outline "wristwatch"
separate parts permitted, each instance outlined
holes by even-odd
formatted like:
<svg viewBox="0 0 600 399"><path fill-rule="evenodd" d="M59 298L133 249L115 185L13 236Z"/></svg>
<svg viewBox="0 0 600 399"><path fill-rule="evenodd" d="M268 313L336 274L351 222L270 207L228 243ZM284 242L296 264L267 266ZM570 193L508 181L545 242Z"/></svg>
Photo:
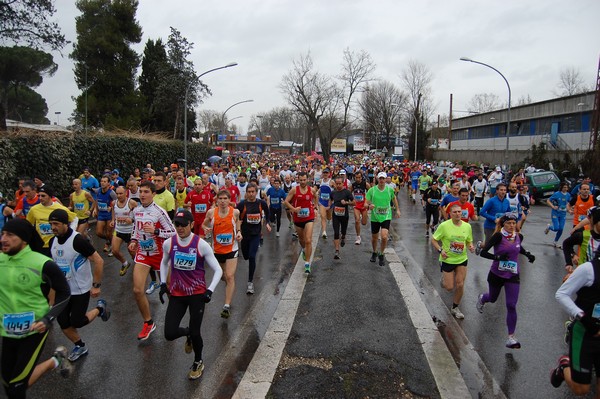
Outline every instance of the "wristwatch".
<svg viewBox="0 0 600 399"><path fill-rule="evenodd" d="M93 288L99 288L101 287L101 283L94 283L92 284Z"/></svg>
<svg viewBox="0 0 600 399"><path fill-rule="evenodd" d="M440 253L440 255L443 250L441 247L438 251Z"/></svg>

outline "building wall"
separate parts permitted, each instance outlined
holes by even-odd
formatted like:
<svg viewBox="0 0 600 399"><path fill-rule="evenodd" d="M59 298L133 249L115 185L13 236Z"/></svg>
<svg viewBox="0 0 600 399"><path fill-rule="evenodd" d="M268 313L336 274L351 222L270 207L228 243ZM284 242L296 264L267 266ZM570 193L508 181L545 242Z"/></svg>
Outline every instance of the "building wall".
<svg viewBox="0 0 600 399"><path fill-rule="evenodd" d="M506 148L506 137L498 137L496 138L462 140L453 140L451 144L452 150L496 150L500 151ZM516 136L509 137L509 150L529 150L534 144L538 145L549 140L548 135L538 135ZM589 146L590 134L588 130L587 132L580 132L564 133L557 135L572 149L586 150Z"/></svg>
<svg viewBox="0 0 600 399"><path fill-rule="evenodd" d="M531 156L530 150L512 150L508 152L508 157L505 158L506 152L501 150L482 149L444 150L438 149L433 151L433 159L438 161L442 160L446 161L463 162L478 164L482 163L492 165L513 165L521 163L526 158ZM580 164L585 155L586 151L572 150L567 151L555 150L548 150L548 159L563 159L567 153L573 163ZM538 165L534 163L537 168L549 169L549 165Z"/></svg>

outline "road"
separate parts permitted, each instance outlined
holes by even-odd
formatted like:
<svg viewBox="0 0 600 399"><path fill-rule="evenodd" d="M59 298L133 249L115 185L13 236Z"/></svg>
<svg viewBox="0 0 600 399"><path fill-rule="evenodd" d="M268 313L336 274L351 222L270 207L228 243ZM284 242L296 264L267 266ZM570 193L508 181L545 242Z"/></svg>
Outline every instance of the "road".
<svg viewBox="0 0 600 399"><path fill-rule="evenodd" d="M465 285L465 292L460 308L465 315L465 320L457 321L446 311L452 303L452 296L439 286L440 274L437 252L430 246L424 227L425 214L420 205L407 201L404 190L400 195L401 199L402 218L393 223L394 247L404 261L413 281L421 291L431 315L438 321L438 325L474 397L479 397L482 392L487 392L483 397L501 396L498 387L508 398L569 398L567 388L554 389L549 382L549 374L560 354L569 352L564 342L564 323L567 317L554 298L554 294L560 285L564 274L564 262L561 250L555 249L552 244L553 232L546 236L543 231L550 218L550 207L535 205L523 229L524 240L523 246L537 257L534 264L528 263L525 257L521 257L521 289L517 308L518 316L516 336L523 346L518 350L507 349L504 345L507 337L505 300L503 292L495 304L486 304L482 315L475 308L478 294L487 291L487 275L492 261L469 254L468 273ZM483 238L483 221L472 223L475 241ZM498 384L494 390L492 381L486 378L491 375Z"/></svg>

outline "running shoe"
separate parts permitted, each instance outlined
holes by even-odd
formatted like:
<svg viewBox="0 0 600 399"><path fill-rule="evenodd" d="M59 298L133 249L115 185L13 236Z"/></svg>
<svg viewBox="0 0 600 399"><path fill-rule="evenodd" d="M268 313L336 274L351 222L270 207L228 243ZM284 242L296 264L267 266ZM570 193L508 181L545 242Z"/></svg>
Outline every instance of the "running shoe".
<svg viewBox="0 0 600 399"><path fill-rule="evenodd" d="M335 259L340 259L339 252L340 251L335 251L334 258Z"/></svg>
<svg viewBox="0 0 600 399"><path fill-rule="evenodd" d="M377 258L377 253L375 252L373 252L370 259L370 262L374 262L372 263L376 262Z"/></svg>
<svg viewBox="0 0 600 399"><path fill-rule="evenodd" d="M88 350L87 347L83 346L75 345L75 346L68 358L69 361L74 362L79 359L79 358L88 354Z"/></svg>
<svg viewBox="0 0 600 399"><path fill-rule="evenodd" d="M554 242L554 247L558 249L562 249L562 245L560 243L556 242Z"/></svg>
<svg viewBox="0 0 600 399"><path fill-rule="evenodd" d="M152 332L156 329L156 323L149 324L145 322L141 331L138 335L138 340L147 340Z"/></svg>
<svg viewBox="0 0 600 399"><path fill-rule="evenodd" d="M297 232L294 231L292 234L292 237L297 238L298 238L298 236Z"/></svg>
<svg viewBox="0 0 600 399"><path fill-rule="evenodd" d="M204 369L204 365L202 360L201 360L197 362L194 362L188 374L188 378L191 380L195 380L201 377L202 374Z"/></svg>
<svg viewBox="0 0 600 399"><path fill-rule="evenodd" d="M310 274L311 272L311 267L309 263L305 263L304 269L304 273L306 274Z"/></svg>
<svg viewBox="0 0 600 399"><path fill-rule="evenodd" d="M184 349L185 353L189 354L192 353L193 349L193 347L192 340L190 335L188 335L187 337L186 335L186 340L184 345Z"/></svg>
<svg viewBox="0 0 600 399"><path fill-rule="evenodd" d="M458 307L451 309L451 314L457 319L464 319L464 315L460 310Z"/></svg>
<svg viewBox="0 0 600 399"><path fill-rule="evenodd" d="M113 257L113 253L112 250L110 250L107 255L109 257Z"/></svg>
<svg viewBox="0 0 600 399"><path fill-rule="evenodd" d="M571 326L573 322L574 321L570 319L566 321L565 321L564 325L565 329L564 340L565 344L569 345L571 332Z"/></svg>
<svg viewBox="0 0 600 399"><path fill-rule="evenodd" d="M383 254L379 254L378 257L379 262L379 266L384 266L385 263L385 259Z"/></svg>
<svg viewBox="0 0 600 399"><path fill-rule="evenodd" d="M276 237L280 237L280 233L278 231L275 233Z"/></svg>
<svg viewBox="0 0 600 399"><path fill-rule="evenodd" d="M99 299L97 302L97 308L100 310L99 315L104 322L108 321L111 315L111 313L107 306L107 302L103 299Z"/></svg>
<svg viewBox="0 0 600 399"><path fill-rule="evenodd" d="M251 295L255 293L254 286L252 282L248 282L247 285L247 290L246 294L249 295Z"/></svg>
<svg viewBox="0 0 600 399"><path fill-rule="evenodd" d="M558 360L558 366L551 371L550 381L553 387L557 388L561 385L564 380L564 368L569 366L570 362L570 358L566 355L562 355Z"/></svg>
<svg viewBox="0 0 600 399"><path fill-rule="evenodd" d="M221 313L221 317L226 319L230 317L230 306L228 305L224 305Z"/></svg>
<svg viewBox="0 0 600 399"><path fill-rule="evenodd" d="M434 233L435 231L435 227L433 224L430 228L431 232Z"/></svg>
<svg viewBox="0 0 600 399"><path fill-rule="evenodd" d="M483 299L483 294L479 294L478 299L476 305L476 307L479 313L483 313L484 304Z"/></svg>
<svg viewBox="0 0 600 399"><path fill-rule="evenodd" d="M145 292L148 296L149 295L153 294L156 290L160 288L160 286L158 283L158 282L151 281L148 288Z"/></svg>
<svg viewBox="0 0 600 399"><path fill-rule="evenodd" d="M356 238L355 245L360 245L361 243L361 236L359 236Z"/></svg>
<svg viewBox="0 0 600 399"><path fill-rule="evenodd" d="M482 250L482 245L483 245L482 241L477 241L475 248L475 253L478 257L479 256Z"/></svg>
<svg viewBox="0 0 600 399"><path fill-rule="evenodd" d="M67 378L72 374L72 366L68 359L68 351L64 346L60 346L55 349L53 356L57 361L60 374L62 377Z"/></svg>
<svg viewBox="0 0 600 399"><path fill-rule="evenodd" d="M505 346L510 349L519 349L521 348L521 344L512 336L509 336L506 342Z"/></svg>
<svg viewBox="0 0 600 399"><path fill-rule="evenodd" d="M109 252L110 248L109 248L108 244L105 244L103 248L103 252Z"/></svg>
<svg viewBox="0 0 600 399"><path fill-rule="evenodd" d="M429 237L430 233L429 234L429 229L426 229L425 234L426 237Z"/></svg>
<svg viewBox="0 0 600 399"><path fill-rule="evenodd" d="M124 276L127 272L130 266L129 262L127 260L124 264L123 263L119 272L120 277L121 276Z"/></svg>
<svg viewBox="0 0 600 399"><path fill-rule="evenodd" d="M68 357L69 361L73 362L83 356L87 355L87 348L88 347L84 346L75 345L75 346Z"/></svg>
<svg viewBox="0 0 600 399"><path fill-rule="evenodd" d="M341 247L344 247L345 245L345 237L342 237L340 243Z"/></svg>
<svg viewBox="0 0 600 399"><path fill-rule="evenodd" d="M325 232L323 232L322 237L323 239L327 239L327 233Z"/></svg>
<svg viewBox="0 0 600 399"><path fill-rule="evenodd" d="M547 234L549 233L550 229L550 224L547 224L546 229L545 227L544 234L548 235Z"/></svg>

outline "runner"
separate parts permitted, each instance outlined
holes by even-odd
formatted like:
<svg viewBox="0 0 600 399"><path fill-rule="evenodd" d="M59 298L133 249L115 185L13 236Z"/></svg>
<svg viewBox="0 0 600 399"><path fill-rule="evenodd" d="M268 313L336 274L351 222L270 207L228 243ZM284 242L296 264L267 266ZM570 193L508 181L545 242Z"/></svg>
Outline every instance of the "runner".
<svg viewBox="0 0 600 399"><path fill-rule="evenodd" d="M307 185L307 174L302 172L297 175L299 185L291 189L286 198L284 204L290 211L293 215L294 224L300 245L302 249L301 254L305 262L304 269L305 274L311 274L311 268L310 261L312 254L312 235L315 216L315 211L318 203L316 189Z"/></svg>
<svg viewBox="0 0 600 399"><path fill-rule="evenodd" d="M57 321L66 337L75 345L68 358L72 362L78 360L81 356L88 355L88 350L76 329L86 326L99 316L105 322L111 317L105 299L98 299L96 307L87 311L90 299L99 297L103 273L104 261L88 240L80 234L72 230L69 225L67 212L61 209L56 209L50 214L49 219L54 236L50 242L52 258L64 274L69 285L71 294L67 307L57 316Z"/></svg>
<svg viewBox="0 0 600 399"><path fill-rule="evenodd" d="M100 188L100 185L98 181L90 172L89 167L84 167L82 175L78 178L81 180L82 189L90 193L95 200L96 196Z"/></svg>
<svg viewBox="0 0 600 399"><path fill-rule="evenodd" d="M43 243L35 230L26 220L14 219L7 222L3 228L1 237L2 251L0 255L0 269L2 273L0 280L0 317L3 321L0 325L0 333L2 337L2 352L0 362L2 381L6 393L9 399L26 397L26 390L48 371L59 368L62 377L68 377L72 369L67 359L68 353L64 346L58 346L51 358L36 365L45 345L52 322L67 306L70 294L69 286L64 275L56 264L49 258L31 249L40 250ZM54 306L50 308L48 301L49 285L55 292Z"/></svg>
<svg viewBox="0 0 600 399"><path fill-rule="evenodd" d="M242 200L241 194L238 187L237 186L233 184L233 175L229 174L227 174L225 178L225 183L224 187L220 187L229 191L231 196L230 200L231 202L231 206L236 207L238 202Z"/></svg>
<svg viewBox="0 0 600 399"><path fill-rule="evenodd" d="M23 184L23 195L22 200L17 202L14 211L14 217L25 219L31 207L32 207L40 202L37 192L37 188L35 184L32 180L26 180Z"/></svg>
<svg viewBox="0 0 600 399"><path fill-rule="evenodd" d="M210 191L205 190L204 182L204 178L196 179L193 190L189 192L185 200L187 207L191 209L192 215L194 216L193 233L201 237L205 237L205 233L202 227L207 213L211 207L213 202Z"/></svg>
<svg viewBox="0 0 600 399"><path fill-rule="evenodd" d="M565 380L572 392L578 395L585 395L590 392L592 380L592 370L596 368L596 389L600 386L600 379L598 375L600 360L600 318L598 313L600 305L600 261L597 251L592 260L579 266L557 291L555 296L558 302L574 321L568 327L569 331L568 338L569 354L561 356L558 360L558 366L552 371L550 379L552 385L557 389ZM596 398L599 391L597 389Z"/></svg>
<svg viewBox="0 0 600 399"><path fill-rule="evenodd" d="M127 198L127 193L124 187L118 187L116 190L117 200L113 204L113 218L111 221L111 226L114 230L112 242L111 246L111 250L115 258L122 264L119 272L120 276L124 276L131 264L126 260L124 256L120 251L121 244L124 242L128 246L131 240L131 235L133 231L133 221L134 211L138 204L135 200ZM128 247L129 254L133 258L135 258L135 252L129 251Z"/></svg>
<svg viewBox="0 0 600 399"><path fill-rule="evenodd" d="M253 279L256 268L256 255L260 244L262 224L264 220L269 220L269 207L265 201L257 198L257 185L251 182L246 189L246 199L241 201L237 206L237 210L241 213L239 217L241 224L240 230L242 234L241 249L244 259L249 261L249 270L247 288L246 293L249 295L254 294L254 288ZM268 222L265 227L269 233L272 229Z"/></svg>
<svg viewBox="0 0 600 399"><path fill-rule="evenodd" d="M535 260L535 256L528 252L522 245L523 235L517 232L517 218L512 212L500 217L495 231L482 249L480 256L493 261L487 278L488 284L488 292L478 295L477 310L482 314L485 303L495 303L499 296L501 290L504 286L507 315L506 321L508 332L508 336L505 346L510 349L520 349L521 345L514 335L516 329L517 317L516 307L518 300L520 285L520 275L519 254L525 255L532 264ZM488 251L494 247L493 255Z"/></svg>
<svg viewBox="0 0 600 399"><path fill-rule="evenodd" d="M349 218L348 205L354 205L354 198L350 190L344 187L344 183L345 175L339 175L334 178L335 190L331 191L330 200L330 205L333 209L333 218L332 222L334 231L334 246L335 248L334 259L340 259L340 247L345 246L345 240ZM341 230L341 237L340 234L340 228Z"/></svg>
<svg viewBox="0 0 600 399"><path fill-rule="evenodd" d="M479 217L475 214L475 210L473 206L469 201L469 190L466 188L459 188L459 200L451 203L448 205L447 210L453 205L456 204L461 207L461 220L467 223L471 221L477 221Z"/></svg>
<svg viewBox="0 0 600 399"><path fill-rule="evenodd" d="M511 181L508 185L507 197L506 197L510 205L510 211L514 213L517 217L517 225L519 231L520 229L520 223L524 215L524 208L527 204L525 198L519 194L517 184Z"/></svg>
<svg viewBox="0 0 600 399"><path fill-rule="evenodd" d="M574 216L573 219L573 226L575 226L580 222L585 219L588 209L595 205L594 199L590 194L590 184L581 184L579 191L579 194L572 196L572 197L567 206L567 211Z"/></svg>
<svg viewBox="0 0 600 399"><path fill-rule="evenodd" d="M173 218L175 211L175 200L173 194L167 189L166 182L166 175L162 172L157 172L152 180L154 184L156 189L156 193L154 197L154 203L166 211L166 212L171 219Z"/></svg>
<svg viewBox="0 0 600 399"><path fill-rule="evenodd" d="M421 175L421 173L418 169L418 167L415 163L412 168L412 172L410 173L411 187L411 193L413 204L416 203L416 193L419 186L419 179Z"/></svg>
<svg viewBox="0 0 600 399"><path fill-rule="evenodd" d="M432 246L439 252L440 267L442 274L441 286L449 292L454 291L451 313L456 319L464 319L464 315L458 307L462 298L464 291L464 283L466 278L468 258L467 249L474 253L473 239L471 226L461 220L462 211L460 205L454 205L450 207L450 213L451 219L441 223L436 230L431 239Z"/></svg>
<svg viewBox="0 0 600 399"><path fill-rule="evenodd" d="M481 173L478 173L477 178L473 183L471 189L474 194L474 203L477 215L480 216L480 209L483 207L485 194L488 190L488 184Z"/></svg>
<svg viewBox="0 0 600 399"><path fill-rule="evenodd" d="M88 234L89 222L89 218L91 214L91 209L95 208L95 201L90 193L82 189L81 183L81 179L74 179L72 183L74 191L70 196L69 206L68 208L76 214L78 218L77 232L81 234L85 239L91 240Z"/></svg>
<svg viewBox="0 0 600 399"><path fill-rule="evenodd" d="M296 186L296 183L292 181L291 176L287 174L284 178L282 187L287 196L291 190L292 188ZM293 217L292 219L292 214L288 208L286 206L286 215L288 219L289 224L288 226L291 230L294 226ZM294 230L292 234L293 236L297 238L297 232Z"/></svg>
<svg viewBox="0 0 600 399"><path fill-rule="evenodd" d="M330 196L332 189L333 182L330 176L330 170L331 169L327 168L322 171L322 178L317 192L318 196L318 202L319 204L318 208L321 221L322 237L323 239L327 239L327 221L332 220L332 210L329 204Z"/></svg>
<svg viewBox="0 0 600 399"><path fill-rule="evenodd" d="M367 191L366 202L367 207L371 212L371 230L372 236L371 240L372 248L372 255L369 262L375 262L379 259L379 265L384 266L385 262L384 251L387 245L389 228L392 218L392 210L390 204L393 203L396 209L396 215L399 219L401 215L397 199L393 190L385 185L385 181L387 177L386 172L379 172L377 176L378 184L372 187ZM379 254L377 252L377 246L381 230L381 241Z"/></svg>
<svg viewBox="0 0 600 399"><path fill-rule="evenodd" d="M484 225L484 232L485 240L489 239L493 234L499 218L506 213L511 211L510 204L506 196L506 186L504 183L500 183L496 186L495 191L496 195L486 201L483 207L480 211L480 215L485 218ZM482 246L482 242L478 241L475 248L479 251ZM479 252L477 252L478 256Z"/></svg>
<svg viewBox="0 0 600 399"><path fill-rule="evenodd" d="M439 213L441 198L441 191L438 187L438 181L433 181L431 187L426 190L423 196L424 200L426 203L426 229L425 236L429 237L429 229L432 233L435 231L435 227L439 222Z"/></svg>
<svg viewBox="0 0 600 399"><path fill-rule="evenodd" d="M565 261L565 267L567 274L572 273L575 267L591 260L600 247L600 207L593 207L588 210L587 219L581 222L580 225L587 221L586 228L577 228L563 243L563 253ZM576 253L574 249L577 245L579 248Z"/></svg>
<svg viewBox="0 0 600 399"><path fill-rule="evenodd" d="M277 177L273 182L273 186L268 189L266 193L267 197L267 203L269 208L270 220L271 223L276 223L276 237L280 237L280 233L282 206L283 201L285 201L286 195L285 191L281 187L281 182Z"/></svg>
<svg viewBox="0 0 600 399"><path fill-rule="evenodd" d="M41 252L47 256L51 257L49 244L50 240L53 236L51 226L49 222L49 216L54 209L62 209L66 211L70 220L71 226L75 231L78 224L78 219L76 215L63 205L53 201L54 194L49 187L41 187L38 194L40 202L39 204L33 206L28 213L26 220L34 226L42 239L44 244Z"/></svg>
<svg viewBox="0 0 600 399"><path fill-rule="evenodd" d="M131 241L127 249L136 253L133 274L133 293L144 323L142 330L138 335L138 340L146 340L155 329L156 325L152 318L149 303L144 290L145 283L151 269L159 270L162 257L162 245L165 239L175 235L175 229L166 212L153 201L156 190L154 183L145 180L139 187L141 204L134 209L134 226Z"/></svg>
<svg viewBox="0 0 600 399"><path fill-rule="evenodd" d="M503 176L501 167L497 166L494 171L491 172L488 176L487 180L489 183L489 193L491 199L496 193L497 188L499 184L501 184L503 180Z"/></svg>
<svg viewBox="0 0 600 399"><path fill-rule="evenodd" d="M112 230L110 227L110 222L112 219L112 204L117 198L115 193L110 187L110 181L108 175L103 175L100 181L100 188L97 193L95 205L92 212L92 217L96 217L96 235L101 239L106 240L103 250L104 252L108 252L108 256L112 256L112 252L110 252L110 246L112 235Z"/></svg>
<svg viewBox="0 0 600 399"><path fill-rule="evenodd" d="M127 190L128 188L127 195L128 199L131 199L135 201L138 205L140 204L138 180L137 179L132 177L133 178L128 179L127 184Z"/></svg>
<svg viewBox="0 0 600 399"><path fill-rule="evenodd" d="M357 237L354 245L361 245L361 224L366 227L368 220L368 210L366 206L366 194L370 187L369 183L365 181L363 174L359 169L355 174L355 181L352 185L352 192L355 202L354 209L355 229Z"/></svg>
<svg viewBox="0 0 600 399"><path fill-rule="evenodd" d="M428 169L423 169L421 176L418 177L419 189L420 194L421 198L421 204L423 208L424 211L425 209L425 201L423 198L425 192L430 186L433 180L431 176L428 175Z"/></svg>
<svg viewBox="0 0 600 399"><path fill-rule="evenodd" d="M552 209L551 214L551 218L552 224L548 224L544 232L546 235L550 230L556 233L553 243L555 248L562 248L559 242L559 240L563 232L564 226L566 222L567 205L571 199L571 195L568 191L568 183L562 182L559 187L559 190L554 193L546 202Z"/></svg>
<svg viewBox="0 0 600 399"><path fill-rule="evenodd" d="M174 194L175 204L175 208L178 212L185 209L189 207L186 200L189 193L191 189L185 186L185 179L179 176L175 176L175 189ZM202 179L196 179L196 181L202 181Z"/></svg>
<svg viewBox="0 0 600 399"><path fill-rule="evenodd" d="M217 195L217 207L209 210L203 223L202 227L206 233L212 235L215 256L222 269L226 285L225 292L225 301L221 315L222 318L230 318L231 304L235 289L235 276L238 260L238 243L242 238L241 229L240 231L241 223L239 219L240 212L230 205L231 193L227 190L221 190Z"/></svg>
<svg viewBox="0 0 600 399"><path fill-rule="evenodd" d="M192 233L194 217L187 209L176 213L174 220L177 235L165 240L162 246L162 259L160 269L161 278L160 299L164 304L163 294L169 295L169 302L165 317L164 335L169 342L182 337L186 337L185 352L190 353L194 350L194 361L188 374L188 378L192 380L199 379L205 366L202 359L203 341L201 334L201 327L205 305L211 301L212 294L222 276L222 271L210 246L198 236ZM205 265L209 266L214 272L210 286L206 288ZM188 327L181 327L180 324L188 308L190 317Z"/></svg>

